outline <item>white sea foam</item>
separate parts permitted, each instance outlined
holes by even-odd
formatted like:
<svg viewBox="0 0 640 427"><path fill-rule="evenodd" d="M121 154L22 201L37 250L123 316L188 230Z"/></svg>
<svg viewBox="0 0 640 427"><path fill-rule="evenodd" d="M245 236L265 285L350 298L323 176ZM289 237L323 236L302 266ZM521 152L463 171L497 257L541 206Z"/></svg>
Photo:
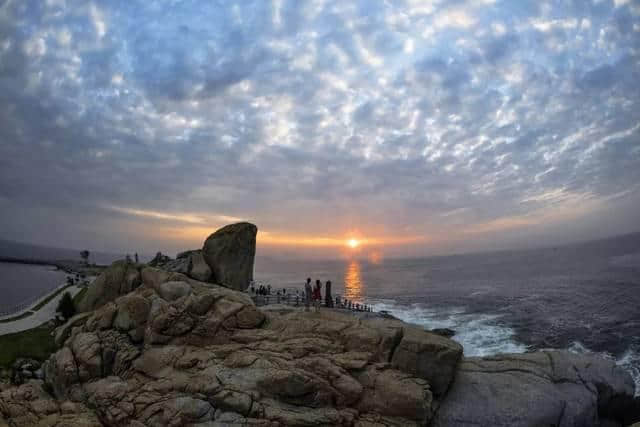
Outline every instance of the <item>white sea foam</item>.
<svg viewBox="0 0 640 427"><path fill-rule="evenodd" d="M427 329L446 328L453 329L456 333L453 339L463 345L465 356L486 356L501 353L520 353L527 351L527 346L517 342L514 338L515 333L513 329L499 324L497 315L467 314L464 309L457 307L451 307L440 309L429 308L421 304L401 305L392 300L372 300L367 302L373 305L375 311L386 311L405 322L420 325Z"/></svg>
<svg viewBox="0 0 640 427"><path fill-rule="evenodd" d="M640 354L636 349L630 348L618 358L616 358L611 354L606 352L598 353L601 356L608 359L614 360L616 364L626 370L630 374L634 381L635 385L635 396L640 396ZM573 341L567 350L579 354L592 354L596 353L586 347L578 341Z"/></svg>
<svg viewBox="0 0 640 427"><path fill-rule="evenodd" d="M527 346L516 341L514 337L515 333L513 329L500 324L498 315L480 314L469 314L461 307L451 307L436 309L417 303L406 305L400 304L393 300L367 300L366 304L371 304L375 311L386 311L390 314L408 323L419 325L427 329L446 328L452 329L457 332L452 339L463 345L465 356L487 356L502 353L522 353L528 350ZM635 382L635 395L640 397L640 349L629 348L621 357L617 358L608 353L598 353L601 356L615 361L617 365L629 372ZM578 341L574 341L567 350L580 354L595 354Z"/></svg>

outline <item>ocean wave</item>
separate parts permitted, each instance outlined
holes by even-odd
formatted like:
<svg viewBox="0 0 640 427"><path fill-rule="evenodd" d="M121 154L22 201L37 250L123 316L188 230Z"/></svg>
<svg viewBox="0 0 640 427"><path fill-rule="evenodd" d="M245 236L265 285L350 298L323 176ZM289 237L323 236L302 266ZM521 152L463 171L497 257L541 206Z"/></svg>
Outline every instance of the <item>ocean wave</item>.
<svg viewBox="0 0 640 427"><path fill-rule="evenodd" d="M632 253L618 256L611 257L609 260L610 265L617 267L632 268L640 268L640 252L636 253Z"/></svg>
<svg viewBox="0 0 640 427"><path fill-rule="evenodd" d="M365 302L371 305L375 311L386 311L392 315L408 323L416 324L426 329L447 328L452 329L457 333L451 338L457 341L463 346L465 356L488 356L503 353L525 353L529 348L515 339L515 330L499 322L500 315L492 314L468 313L463 307L450 307L434 308L420 303L402 304L390 299L384 300L369 300ZM580 341L573 341L567 350L579 354L597 354L605 358L612 360L630 374L635 384L635 395L640 397L640 349L633 346L629 347L623 354L618 357L606 352L595 352L587 348Z"/></svg>
<svg viewBox="0 0 640 427"><path fill-rule="evenodd" d="M616 358L615 356L607 352L595 352L586 347L578 341L574 341L568 348L569 351L579 354L597 354L605 358L615 361L616 364L626 370L632 376L635 386L635 396L640 396L640 349L632 347L628 348L622 355Z"/></svg>
<svg viewBox="0 0 640 427"><path fill-rule="evenodd" d="M407 305L398 304L395 300L370 300L365 303L372 305L375 311L386 311L392 315L408 323L419 325L427 329L446 328L452 329L457 333L451 338L457 341L463 346L465 356L487 356L502 353L521 353L527 351L527 346L514 340L515 330L499 323L500 315L480 314L468 314L465 309L460 307L451 307L435 309L418 303Z"/></svg>

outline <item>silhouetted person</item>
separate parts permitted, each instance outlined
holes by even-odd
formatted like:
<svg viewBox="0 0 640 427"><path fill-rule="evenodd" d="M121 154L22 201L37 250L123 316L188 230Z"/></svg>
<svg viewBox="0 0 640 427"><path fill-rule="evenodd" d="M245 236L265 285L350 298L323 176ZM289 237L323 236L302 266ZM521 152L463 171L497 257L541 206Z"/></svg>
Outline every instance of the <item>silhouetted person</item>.
<svg viewBox="0 0 640 427"><path fill-rule="evenodd" d="M330 280L326 282L325 287L325 305L328 307L333 307L333 300L331 294L331 286L332 284Z"/></svg>
<svg viewBox="0 0 640 427"><path fill-rule="evenodd" d="M139 258L137 252L134 255L136 265L138 262L139 264Z"/></svg>
<svg viewBox="0 0 640 427"><path fill-rule="evenodd" d="M322 286L320 280L316 280L316 283L314 288L313 297L315 309L316 312L319 312L319 310L322 298L322 294L321 290Z"/></svg>
<svg viewBox="0 0 640 427"><path fill-rule="evenodd" d="M309 307L311 302L312 296L311 278L307 278L307 280L305 284L305 311L309 311Z"/></svg>

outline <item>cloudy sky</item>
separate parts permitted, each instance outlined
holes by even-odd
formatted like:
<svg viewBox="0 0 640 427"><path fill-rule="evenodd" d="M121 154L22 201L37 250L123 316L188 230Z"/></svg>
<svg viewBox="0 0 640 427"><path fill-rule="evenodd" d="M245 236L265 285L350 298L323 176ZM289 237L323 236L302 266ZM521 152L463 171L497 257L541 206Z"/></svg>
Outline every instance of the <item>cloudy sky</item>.
<svg viewBox="0 0 640 427"><path fill-rule="evenodd" d="M147 253L197 247L214 228L242 219L258 224L260 250L284 253L342 254L346 238L361 239L360 251L376 250L391 255L413 255L553 244L640 230L640 2L632 0L518 1L482 0L304 1L71 0L0 0L0 238L58 246Z"/></svg>

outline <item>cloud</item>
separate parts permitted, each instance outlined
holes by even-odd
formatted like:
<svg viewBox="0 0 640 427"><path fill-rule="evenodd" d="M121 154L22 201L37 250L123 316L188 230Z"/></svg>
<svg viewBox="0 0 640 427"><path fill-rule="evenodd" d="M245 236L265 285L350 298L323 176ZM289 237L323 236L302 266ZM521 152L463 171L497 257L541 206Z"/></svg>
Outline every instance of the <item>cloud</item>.
<svg viewBox="0 0 640 427"><path fill-rule="evenodd" d="M575 198L559 196L589 194L589 199L627 207L636 197L640 166L638 144L640 59L637 48L640 14L625 2L557 6L482 1L357 3L326 1L231 2L201 4L194 2L87 2L71 1L5 2L0 7L0 195L3 225L0 235L54 244L63 230L76 230L79 239L93 240L96 232L80 225L89 216L98 228L128 230L145 223L136 237L154 252L162 242L161 232L170 232L172 245L188 246L193 240L179 242L181 225L195 232L238 218L252 220L280 239L337 238L355 228L387 242L425 236L422 249L454 239L465 250L464 229L477 241L497 240L511 230L529 231L545 222L575 224L580 220L547 212L572 212L576 218L597 211L595 201L577 210ZM38 211L57 224L47 229L27 226L25 220L40 221ZM597 235L599 222L592 220L581 235ZM117 248L116 232L101 235L110 248ZM530 209L541 213L531 220ZM621 221L621 232L631 228Z"/></svg>

